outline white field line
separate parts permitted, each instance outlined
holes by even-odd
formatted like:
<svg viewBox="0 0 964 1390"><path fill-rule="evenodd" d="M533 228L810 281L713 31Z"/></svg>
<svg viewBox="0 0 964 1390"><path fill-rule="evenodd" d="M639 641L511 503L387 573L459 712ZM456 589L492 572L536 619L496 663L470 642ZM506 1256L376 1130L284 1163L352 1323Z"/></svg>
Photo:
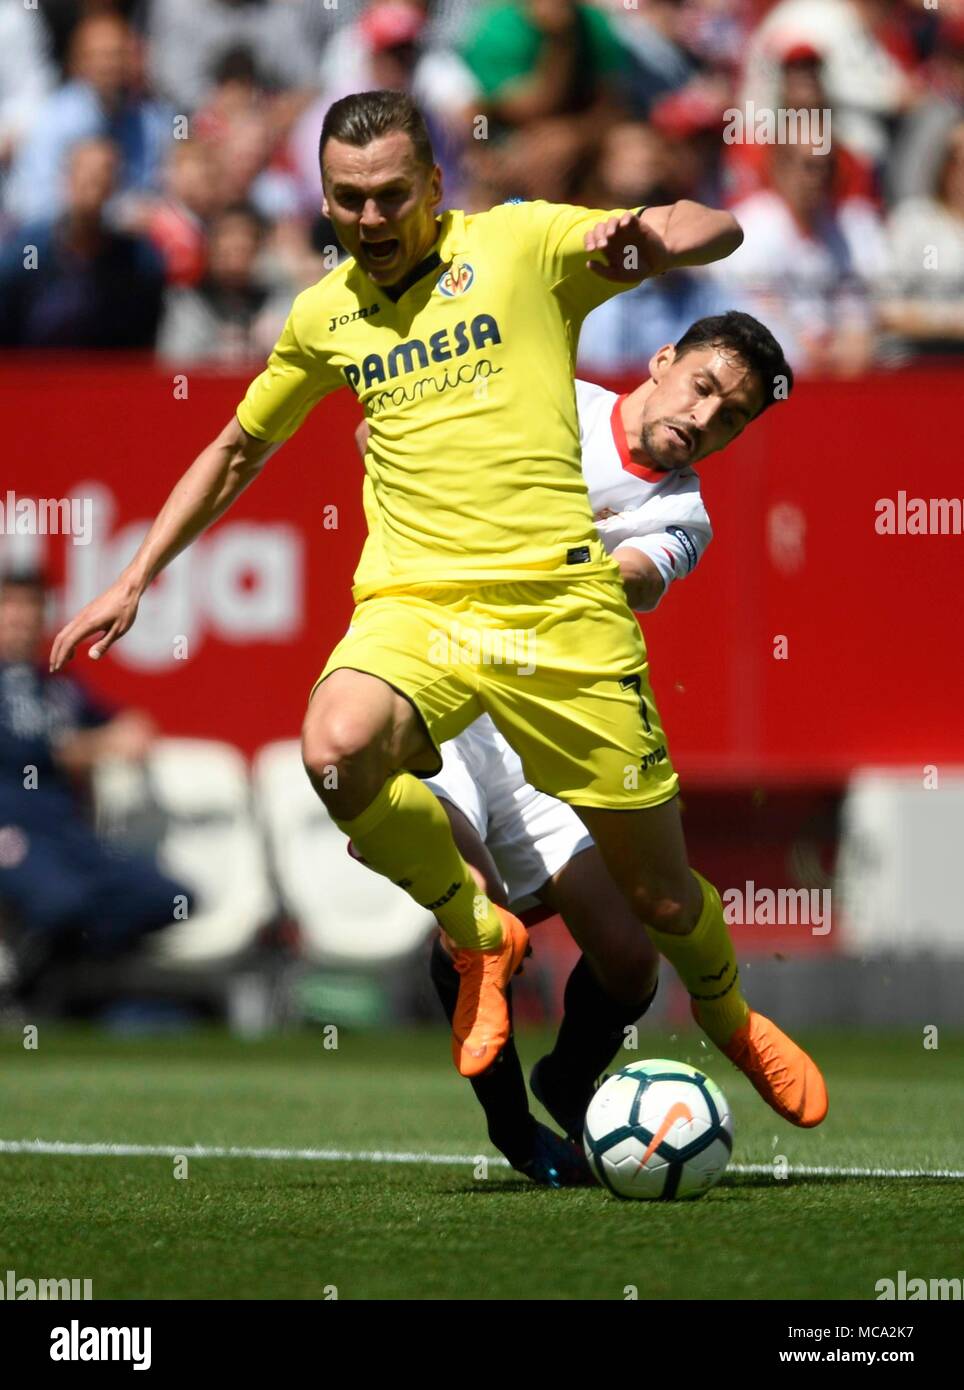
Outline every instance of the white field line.
<svg viewBox="0 0 964 1390"><path fill-rule="evenodd" d="M319 1162L357 1162L418 1165L476 1166L483 1157L490 1166L509 1167L506 1159L495 1156L370 1150L302 1149L193 1145L188 1146L31 1140L0 1140L0 1154L24 1154L62 1156L230 1158ZM879 1168L824 1165L789 1165L784 1171L786 1176L964 1180L964 1170ZM773 1164L737 1164L729 1164L726 1172L737 1175L774 1176Z"/></svg>

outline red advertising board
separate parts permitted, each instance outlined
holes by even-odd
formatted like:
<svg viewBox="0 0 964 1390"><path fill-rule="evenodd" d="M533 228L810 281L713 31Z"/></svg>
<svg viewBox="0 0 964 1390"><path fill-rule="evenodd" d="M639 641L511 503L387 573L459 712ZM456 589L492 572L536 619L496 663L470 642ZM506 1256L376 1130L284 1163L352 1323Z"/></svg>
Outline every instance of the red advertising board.
<svg viewBox="0 0 964 1390"><path fill-rule="evenodd" d="M964 535L879 533L880 503L910 497L962 499L959 428L962 375L946 368L883 375L852 382L802 382L789 403L773 408L728 451L700 467L716 537L694 578L676 586L661 610L643 619L656 691L676 762L694 780L836 780L861 763L964 763L964 647L957 637L964 565ZM297 734L308 688L350 618L350 579L362 541L361 464L352 441L358 407L346 390L323 403L226 516L172 566L145 597L137 625L102 664L79 658L75 668L95 689L152 712L166 732L228 739L250 752L267 740ZM0 492L2 553L44 563L56 584L52 626L114 578L185 466L229 418L247 383L243 378L198 373L176 380L150 364L90 357L83 363L19 357L0 363L6 409ZM74 499L81 536L17 534L15 503L20 499Z"/></svg>

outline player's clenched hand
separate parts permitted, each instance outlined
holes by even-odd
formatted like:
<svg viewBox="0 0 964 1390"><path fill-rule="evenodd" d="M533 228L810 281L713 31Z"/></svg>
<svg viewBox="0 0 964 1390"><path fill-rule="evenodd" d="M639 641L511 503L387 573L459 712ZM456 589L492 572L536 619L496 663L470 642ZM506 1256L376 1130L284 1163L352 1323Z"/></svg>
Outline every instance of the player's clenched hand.
<svg viewBox="0 0 964 1390"><path fill-rule="evenodd" d="M56 672L75 655L76 646L89 637L96 635L99 639L88 653L92 659L99 659L111 645L127 632L136 618L140 594L127 582L120 578L103 593L88 604L60 630L53 642L50 657L50 671Z"/></svg>
<svg viewBox="0 0 964 1390"><path fill-rule="evenodd" d="M662 273L670 264L669 252L658 234L635 214L626 213L599 223L585 235L584 244L588 252L603 252L605 261L589 260L586 265L595 273L608 280L629 283Z"/></svg>

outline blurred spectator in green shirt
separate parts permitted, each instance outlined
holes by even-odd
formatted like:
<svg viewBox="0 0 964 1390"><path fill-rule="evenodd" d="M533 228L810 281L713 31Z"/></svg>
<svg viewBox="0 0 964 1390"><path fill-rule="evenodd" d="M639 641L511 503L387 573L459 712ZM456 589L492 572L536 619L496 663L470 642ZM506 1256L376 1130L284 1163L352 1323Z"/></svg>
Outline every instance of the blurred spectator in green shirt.
<svg viewBox="0 0 964 1390"><path fill-rule="evenodd" d="M581 165L593 154L601 130L621 109L621 87L627 71L627 57L606 16L593 6L574 0L516 0L484 6L473 32L462 48L462 57L480 87L479 114L474 162L479 204L512 195L564 200Z"/></svg>

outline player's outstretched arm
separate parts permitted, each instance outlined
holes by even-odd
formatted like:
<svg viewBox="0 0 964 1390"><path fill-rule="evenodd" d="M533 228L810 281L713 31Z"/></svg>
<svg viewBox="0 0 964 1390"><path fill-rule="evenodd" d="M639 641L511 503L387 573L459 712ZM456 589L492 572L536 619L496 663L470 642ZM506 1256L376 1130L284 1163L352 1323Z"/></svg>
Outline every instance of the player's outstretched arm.
<svg viewBox="0 0 964 1390"><path fill-rule="evenodd" d="M683 199L669 206L648 208L639 217L640 222L657 233L666 249L671 268L706 265L727 258L742 244L744 237L742 229L734 216L728 211L711 208L691 200Z"/></svg>
<svg viewBox="0 0 964 1390"><path fill-rule="evenodd" d="M605 279L630 283L677 268L710 264L732 254L743 242L743 231L731 213L685 199L668 206L649 208L640 214L624 213L596 224L584 237L587 252L603 254L604 260L589 260L589 268Z"/></svg>
<svg viewBox="0 0 964 1390"><path fill-rule="evenodd" d="M108 589L88 604L58 632L50 653L50 671L57 671L72 658L79 643L94 635L99 638L88 654L96 660L133 625L141 596L151 582L171 561L224 512L256 476L278 444L261 441L247 434L234 416L217 437L197 457L176 484L130 564Z"/></svg>

